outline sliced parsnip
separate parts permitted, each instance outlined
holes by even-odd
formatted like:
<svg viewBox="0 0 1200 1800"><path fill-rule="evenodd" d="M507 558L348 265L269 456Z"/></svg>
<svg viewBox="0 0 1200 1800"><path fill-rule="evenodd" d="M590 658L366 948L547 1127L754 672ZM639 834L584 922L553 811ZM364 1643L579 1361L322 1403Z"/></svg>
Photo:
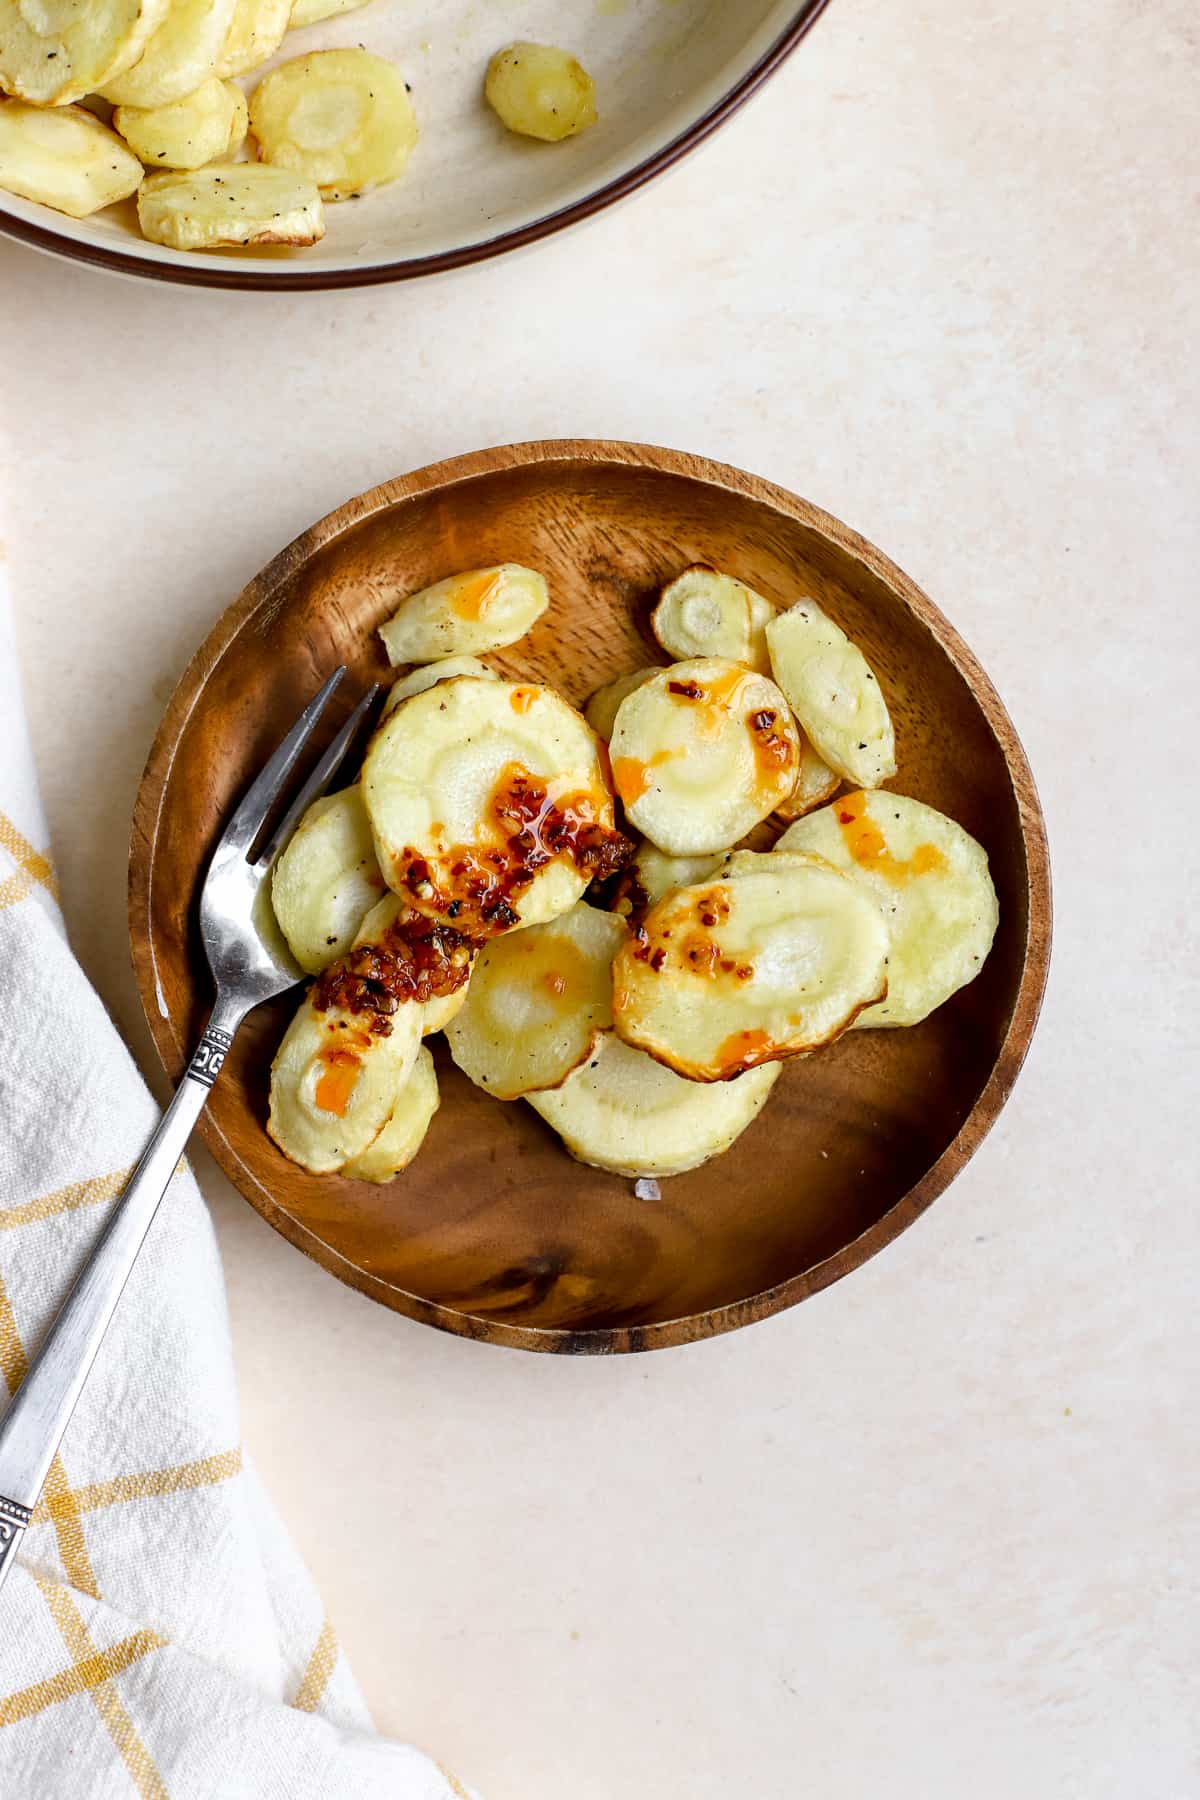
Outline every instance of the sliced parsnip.
<svg viewBox="0 0 1200 1800"><path fill-rule="evenodd" d="M496 939L480 952L465 1007L446 1030L453 1058L471 1080L499 1099L515 1099L528 1092L557 1087L591 1052L598 1038L612 1025L612 960L627 934L621 919L580 902L553 921Z"/></svg>
<svg viewBox="0 0 1200 1800"><path fill-rule="evenodd" d="M707 565L699 564L691 566L664 588L650 621L659 644L676 660L717 657L737 662L764 674L771 673L764 633L765 621L775 613L772 604L740 581Z"/></svg>
<svg viewBox="0 0 1200 1800"><path fill-rule="evenodd" d="M142 165L120 138L85 109L73 106L47 110L16 100L0 102L0 188L51 207L71 217L82 218L135 192L143 179Z"/></svg>
<svg viewBox="0 0 1200 1800"><path fill-rule="evenodd" d="M315 1173L335 1171L366 1150L388 1121L398 1092L416 1061L421 1039L422 1007L403 1004L385 1021L370 1011L352 1012L336 1005L320 1011L314 1002L317 984L300 1005L272 1065L268 1130L278 1147L294 1162Z"/></svg>
<svg viewBox="0 0 1200 1800"><path fill-rule="evenodd" d="M790 823L829 801L842 784L842 777L826 763L804 733L797 729L800 751L796 783L790 795L775 808L776 816L785 823Z"/></svg>
<svg viewBox="0 0 1200 1800"><path fill-rule="evenodd" d="M780 1072L777 1064L756 1068L714 1088L686 1080L609 1033L600 1038L592 1054L557 1090L526 1095L529 1104L559 1134L570 1154L580 1161L628 1178L674 1175L696 1167L727 1150L759 1114Z"/></svg>
<svg viewBox="0 0 1200 1800"><path fill-rule="evenodd" d="M861 652L814 601L805 599L775 617L765 629L774 675L803 729L824 761L843 777L863 787L875 787L896 773L894 730L879 683Z"/></svg>
<svg viewBox="0 0 1200 1800"><path fill-rule="evenodd" d="M215 75L221 51L233 14L235 0L174 0L161 24L148 40L138 61L120 76L105 83L103 96L119 107L158 108L186 98Z"/></svg>
<svg viewBox="0 0 1200 1800"><path fill-rule="evenodd" d="M653 905L672 889L705 881L722 860L719 854L675 856L666 853L647 841L638 849L634 864L638 880L646 895L646 905Z"/></svg>
<svg viewBox="0 0 1200 1800"><path fill-rule="evenodd" d="M147 42L166 15L169 0L0 0L0 91L41 106L60 106L87 96L136 62Z"/></svg>
<svg viewBox="0 0 1200 1800"><path fill-rule="evenodd" d="M390 1182L413 1160L421 1146L440 1101L435 1066L429 1051L422 1047L410 1072L396 1094L388 1119L378 1134L367 1147L344 1166L341 1172L347 1177L382 1183Z"/></svg>
<svg viewBox="0 0 1200 1800"><path fill-rule="evenodd" d="M381 867L391 887L421 910L480 938L554 917L574 904L591 878L620 864L623 843L614 831L612 801L600 763L598 741L579 714L547 687L459 676L408 698L382 723L369 746L361 781Z"/></svg>
<svg viewBox="0 0 1200 1800"><path fill-rule="evenodd" d="M212 76L191 93L177 101L154 107L116 106L112 126L146 165L192 170L230 153L240 114L239 101L244 102L239 89Z"/></svg>
<svg viewBox="0 0 1200 1800"><path fill-rule="evenodd" d="M629 695L619 708L610 746L614 781L629 820L658 847L672 855L692 855L728 849L777 807L794 788L798 756L797 736L783 694L767 678L725 659L699 659L671 665Z"/></svg>
<svg viewBox="0 0 1200 1800"><path fill-rule="evenodd" d="M803 866L780 866L671 892L650 911L614 963L614 1022L619 1036L694 1081L719 1082L759 1064L811 1051L839 1037L860 1010L886 994L888 934L880 911L847 875L815 861Z"/></svg>
<svg viewBox="0 0 1200 1800"><path fill-rule="evenodd" d="M469 675L487 679L498 679L497 673L476 657L463 655L449 657L417 667L406 676L394 683L388 692L381 716L385 718L404 700L455 676Z"/></svg>
<svg viewBox="0 0 1200 1800"><path fill-rule="evenodd" d="M425 1003L422 1036L427 1037L444 1030L462 1009L468 997L469 983L452 993L434 998Z"/></svg>
<svg viewBox="0 0 1200 1800"><path fill-rule="evenodd" d="M594 731L607 742L611 737L619 707L628 696L661 671L661 664L645 667L621 676L597 689L588 700L583 714Z"/></svg>
<svg viewBox="0 0 1200 1800"><path fill-rule="evenodd" d="M224 79L246 74L259 67L273 55L282 42L289 25L291 0L235 0L231 21L219 54L215 72Z"/></svg>
<svg viewBox="0 0 1200 1800"><path fill-rule="evenodd" d="M255 164L230 164L189 172L166 172L149 176L138 192L138 215L142 232L149 240L183 250L267 244L306 245L317 242L325 233L322 202L314 184L290 173Z"/></svg>
<svg viewBox="0 0 1200 1800"><path fill-rule="evenodd" d="M596 122L595 83L577 59L562 49L521 40L494 54L485 77L485 97L509 131L549 142L558 142L581 131Z"/></svg>
<svg viewBox="0 0 1200 1800"><path fill-rule="evenodd" d="M299 965L310 974L317 974L348 951L370 910L379 902L385 886L374 852L373 838L358 784L318 800L310 807L275 866L272 879L272 902L278 922Z"/></svg>
<svg viewBox="0 0 1200 1800"><path fill-rule="evenodd" d="M776 615L777 609L774 604L752 588L747 588L750 617L750 631L751 639L749 665L762 673L771 674L770 656L766 636L766 627Z"/></svg>
<svg viewBox="0 0 1200 1800"><path fill-rule="evenodd" d="M292 0L288 29L300 29L359 8L366 4L368 0Z"/></svg>
<svg viewBox="0 0 1200 1800"><path fill-rule="evenodd" d="M718 853L695 856L671 856L647 841L643 841L638 847L631 863L620 879L612 896L610 910L625 918L638 916L656 903L673 889L702 882L722 868L725 859Z"/></svg>
<svg viewBox="0 0 1200 1800"><path fill-rule="evenodd" d="M245 140L248 132L248 102L242 89L234 81L225 80L223 84L232 97L234 110L229 139L225 154L231 158L235 157Z"/></svg>
<svg viewBox="0 0 1200 1800"><path fill-rule="evenodd" d="M402 174L418 136L415 115L403 76L395 66L361 48L316 51L280 65L261 81L250 98L250 126L263 161L298 172L315 181L326 201L351 199Z"/></svg>
<svg viewBox="0 0 1200 1800"><path fill-rule="evenodd" d="M885 1001L863 1012L855 1023L861 1027L915 1025L978 974L990 950L998 922L998 905L985 851L961 826L935 809L902 795L878 791L853 793L792 826L779 840L777 848L817 853L849 874L879 904L890 934L889 986Z"/></svg>
<svg viewBox="0 0 1200 1800"><path fill-rule="evenodd" d="M379 632L391 663L425 662L463 653L478 654L508 646L524 636L548 606L549 595L543 575L517 564L505 564L468 571L442 580L406 598Z"/></svg>
<svg viewBox="0 0 1200 1800"><path fill-rule="evenodd" d="M800 850L776 847L763 853L745 849L735 850L719 861L715 874L721 880L735 879L754 873L782 873L790 869L826 865L828 860Z"/></svg>

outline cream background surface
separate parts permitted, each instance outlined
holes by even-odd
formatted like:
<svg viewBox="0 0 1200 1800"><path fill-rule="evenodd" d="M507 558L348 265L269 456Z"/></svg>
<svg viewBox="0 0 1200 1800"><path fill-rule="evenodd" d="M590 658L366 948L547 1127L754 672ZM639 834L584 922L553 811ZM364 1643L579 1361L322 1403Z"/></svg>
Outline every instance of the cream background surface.
<svg viewBox="0 0 1200 1800"><path fill-rule="evenodd" d="M697 449L763 473L829 508L875 540L932 593L984 660L1022 731L1047 807L1056 882L1057 946L1044 1020L1014 1100L966 1174L917 1226L862 1272L790 1314L704 1346L605 1363L564 1363L460 1343L396 1318L337 1285L272 1234L198 1155L226 1261L248 1446L307 1555L380 1726L428 1745L491 1800L823 1799L1180 1800L1200 1794L1196 1265L1197 819L1192 776L1200 548L1195 141L1197 29L1190 0L1061 0L1051 17L986 0L839 0L777 81L699 155L619 211L519 258L430 285L339 296L212 296L128 285L0 244L0 495L26 687L68 924L85 966L148 1067L123 931L124 859L131 798L160 710L192 649L247 578L308 522L377 479L480 444L546 435L618 435Z"/></svg>

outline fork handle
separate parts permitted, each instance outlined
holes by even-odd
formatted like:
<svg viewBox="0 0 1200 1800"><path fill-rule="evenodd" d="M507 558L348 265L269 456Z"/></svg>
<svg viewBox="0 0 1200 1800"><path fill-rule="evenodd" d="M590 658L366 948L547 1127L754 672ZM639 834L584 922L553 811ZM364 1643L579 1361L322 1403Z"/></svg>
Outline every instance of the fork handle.
<svg viewBox="0 0 1200 1800"><path fill-rule="evenodd" d="M212 1016L184 1076L125 1189L109 1215L76 1280L0 1422L0 1585L11 1565L55 1455L152 1222L246 1010L218 997Z"/></svg>

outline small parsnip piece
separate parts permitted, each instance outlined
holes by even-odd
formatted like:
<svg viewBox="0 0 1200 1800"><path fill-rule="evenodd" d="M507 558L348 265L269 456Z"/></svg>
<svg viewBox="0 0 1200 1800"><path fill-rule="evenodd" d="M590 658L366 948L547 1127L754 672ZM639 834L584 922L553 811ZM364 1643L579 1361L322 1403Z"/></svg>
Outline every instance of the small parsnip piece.
<svg viewBox="0 0 1200 1800"><path fill-rule="evenodd" d="M664 852L645 839L639 845L631 863L619 878L609 903L609 909L624 918L636 918L673 889L702 882L720 869L725 859L720 852L693 856L674 856Z"/></svg>
<svg viewBox="0 0 1200 1800"><path fill-rule="evenodd" d="M813 600L805 599L778 615L765 627L774 676L807 736L826 763L845 778L865 788L877 787L896 773L894 732L880 685L861 652Z"/></svg>
<svg viewBox="0 0 1200 1800"><path fill-rule="evenodd" d="M142 165L121 140L87 110L74 106L46 109L11 100L0 103L0 188L80 219L137 191L143 177Z"/></svg>
<svg viewBox="0 0 1200 1800"><path fill-rule="evenodd" d="M223 79L245 74L259 67L273 55L283 41L290 21L290 0L235 0L232 17L215 69L216 74Z"/></svg>
<svg viewBox="0 0 1200 1800"><path fill-rule="evenodd" d="M113 127L147 166L193 170L230 153L242 139L239 135L234 142L239 120L245 117L245 100L237 86L210 77L191 93L178 100L155 107L116 106L113 115Z"/></svg>
<svg viewBox="0 0 1200 1800"><path fill-rule="evenodd" d="M321 197L314 184L288 172L252 164L230 164L189 172L166 172L149 176L138 192L138 212L141 229L148 239L180 250L200 250L219 247L275 244L300 246L318 242L325 230Z"/></svg>
<svg viewBox="0 0 1200 1800"><path fill-rule="evenodd" d="M479 654L508 646L525 635L550 604L545 577L521 565L509 563L469 571L446 578L407 597L379 632L391 663L426 662L462 653Z"/></svg>
<svg viewBox="0 0 1200 1800"><path fill-rule="evenodd" d="M234 158L248 135L248 104L244 92L236 82L228 80L222 82L233 99L234 114L225 155Z"/></svg>
<svg viewBox="0 0 1200 1800"><path fill-rule="evenodd" d="M477 658L465 655L445 658L416 667L406 676L395 682L388 692L381 716L385 719L406 699L454 677L468 675L486 679L498 679L496 672Z"/></svg>
<svg viewBox="0 0 1200 1800"><path fill-rule="evenodd" d="M557 1090L527 1094L527 1103L560 1135L569 1153L579 1161L630 1178L674 1175L695 1168L727 1150L760 1113L780 1073L778 1064L753 1069L713 1089L683 1078L609 1033L600 1039L591 1055Z"/></svg>
<svg viewBox="0 0 1200 1800"><path fill-rule="evenodd" d="M802 730L797 729L800 753L796 783L790 795L778 804L775 810L776 817L787 825L830 800L842 783L842 777L824 761Z"/></svg>
<svg viewBox="0 0 1200 1800"><path fill-rule="evenodd" d="M370 1144L342 1168L341 1173L349 1178L384 1183L391 1181L412 1161L420 1148L439 1105L439 1094L435 1066L430 1052L422 1046L410 1072L398 1089L388 1120Z"/></svg>
<svg viewBox="0 0 1200 1800"><path fill-rule="evenodd" d="M622 919L581 902L552 921L495 939L480 952L465 1006L446 1029L453 1059L473 1082L497 1098L511 1100L531 1091L556 1087L591 1053L598 1038L612 1026L612 959L628 934Z"/></svg>
<svg viewBox="0 0 1200 1800"><path fill-rule="evenodd" d="M393 65L361 48L317 51L280 65L262 80L250 98L250 126L263 160L313 179L327 201L344 201L397 178L403 171L418 137L416 119L403 76Z"/></svg>
<svg viewBox="0 0 1200 1800"><path fill-rule="evenodd" d="M622 702L632 693L661 671L661 665L645 667L619 677L597 689L588 700L583 714L594 731L607 742L611 738L617 712Z"/></svg>
<svg viewBox="0 0 1200 1800"><path fill-rule="evenodd" d="M763 627L775 610L769 601L735 578L706 565L696 563L664 587L650 622L657 640L674 660L719 656L745 665L763 674L771 673Z"/></svg>
<svg viewBox="0 0 1200 1800"><path fill-rule="evenodd" d="M581 131L596 122L595 83L576 58L559 48L521 40L496 53L489 64L485 80L485 97L506 127L515 133L548 142L557 142Z"/></svg>
<svg viewBox="0 0 1200 1800"><path fill-rule="evenodd" d="M115 105L154 109L183 99L215 75L224 40L233 15L234 0L173 0L164 20L149 39L138 61L122 75L104 84L103 96Z"/></svg>

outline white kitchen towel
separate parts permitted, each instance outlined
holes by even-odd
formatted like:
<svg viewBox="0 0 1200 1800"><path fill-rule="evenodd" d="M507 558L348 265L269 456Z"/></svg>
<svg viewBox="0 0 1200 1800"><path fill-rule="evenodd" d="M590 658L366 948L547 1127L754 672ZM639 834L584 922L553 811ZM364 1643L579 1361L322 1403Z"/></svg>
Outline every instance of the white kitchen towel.
<svg viewBox="0 0 1200 1800"><path fill-rule="evenodd" d="M11 1800L463 1800L467 1788L417 1750L376 1737L319 1598L241 1449L228 1323L213 1227L190 1172L180 1170L171 1184L0 1598L0 1798ZM157 1108L66 942L24 723L7 601L0 586L0 1374L11 1394L156 1121Z"/></svg>

